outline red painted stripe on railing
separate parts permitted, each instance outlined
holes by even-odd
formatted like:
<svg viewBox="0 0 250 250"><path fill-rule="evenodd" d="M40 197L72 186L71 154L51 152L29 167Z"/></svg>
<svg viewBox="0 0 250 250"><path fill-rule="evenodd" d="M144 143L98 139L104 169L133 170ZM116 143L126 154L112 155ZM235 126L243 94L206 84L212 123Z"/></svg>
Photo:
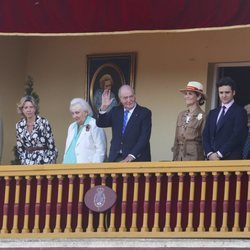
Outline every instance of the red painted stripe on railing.
<svg viewBox="0 0 250 250"><path fill-rule="evenodd" d="M148 213L149 206L149 202L148 201L144 201L143 210L144 208L144 213Z"/></svg>
<svg viewBox="0 0 250 250"><path fill-rule="evenodd" d="M228 201L224 201L223 204L223 212L228 212Z"/></svg>
<svg viewBox="0 0 250 250"><path fill-rule="evenodd" d="M19 208L19 204L14 204L14 215L18 215Z"/></svg>
<svg viewBox="0 0 250 250"><path fill-rule="evenodd" d="M4 204L3 209L3 214L6 215L8 214L8 204Z"/></svg>
<svg viewBox="0 0 250 250"><path fill-rule="evenodd" d="M46 215L50 214L50 211L51 205L52 204L48 203L46 205Z"/></svg>
<svg viewBox="0 0 250 250"><path fill-rule="evenodd" d="M235 202L235 212L240 212L240 202L241 201L237 200Z"/></svg>
<svg viewBox="0 0 250 250"><path fill-rule="evenodd" d="M194 206L194 205L193 201L189 201L188 206L189 213L192 212L193 212Z"/></svg>
<svg viewBox="0 0 250 250"><path fill-rule="evenodd" d="M211 208L212 212L215 213L217 208L217 202L216 201L212 201Z"/></svg>
<svg viewBox="0 0 250 250"><path fill-rule="evenodd" d="M72 203L70 202L68 202L67 207L67 214L71 214L72 210Z"/></svg>
<svg viewBox="0 0 250 250"><path fill-rule="evenodd" d="M78 210L77 208L78 214L80 214L82 213L83 206L83 203L81 202L79 202L78 205Z"/></svg>
<svg viewBox="0 0 250 250"><path fill-rule="evenodd" d="M30 204L28 203L29 204L26 203L24 207L24 214L27 215L29 214L29 210Z"/></svg>
<svg viewBox="0 0 250 250"><path fill-rule="evenodd" d="M203 200L201 201L200 202L200 212L204 213L205 211L205 201Z"/></svg>
<svg viewBox="0 0 250 250"><path fill-rule="evenodd" d="M36 203L35 206L35 215L39 215L40 211L40 203Z"/></svg>
<svg viewBox="0 0 250 250"><path fill-rule="evenodd" d="M167 201L166 204L166 212L170 213L171 209L171 201Z"/></svg>
<svg viewBox="0 0 250 250"><path fill-rule="evenodd" d="M155 212L158 213L160 212L160 206L159 201L155 201Z"/></svg>

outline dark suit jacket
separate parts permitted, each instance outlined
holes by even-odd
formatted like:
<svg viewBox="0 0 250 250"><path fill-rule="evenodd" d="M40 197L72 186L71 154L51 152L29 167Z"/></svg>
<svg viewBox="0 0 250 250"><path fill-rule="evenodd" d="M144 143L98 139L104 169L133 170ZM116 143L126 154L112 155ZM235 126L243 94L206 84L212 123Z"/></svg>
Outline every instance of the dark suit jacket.
<svg viewBox="0 0 250 250"><path fill-rule="evenodd" d="M242 159L242 152L243 146L247 136L247 115L245 109L233 102L233 104L226 113L216 133L216 123L219 112L221 107L211 110L208 116L203 133L203 145L206 156L210 152L215 152L219 151L223 155L223 159L228 160L238 159Z"/></svg>
<svg viewBox="0 0 250 250"><path fill-rule="evenodd" d="M149 140L150 140L152 122L151 121L151 111L144 107L142 107L137 104L128 122L125 131L123 136L122 133L122 129L124 110L122 106L112 108L111 111L104 114L99 114L96 123L98 127L112 127L112 137L110 150L109 157L109 161L114 162L121 151L124 158L130 153L136 157L136 161L151 161L150 146Z"/></svg>

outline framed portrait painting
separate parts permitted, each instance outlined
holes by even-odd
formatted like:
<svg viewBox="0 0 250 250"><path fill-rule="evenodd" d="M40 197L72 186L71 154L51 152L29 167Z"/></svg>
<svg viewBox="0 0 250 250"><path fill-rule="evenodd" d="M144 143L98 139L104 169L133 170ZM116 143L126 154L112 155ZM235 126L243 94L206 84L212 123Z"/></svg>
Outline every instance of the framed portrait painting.
<svg viewBox="0 0 250 250"><path fill-rule="evenodd" d="M86 98L89 102L92 108L95 115L96 115L101 105L101 100L104 89L110 89L113 100L110 106L108 111L113 107L119 105L118 91L121 86L125 84L128 84L134 88L135 82L135 75L136 53L120 53L118 54L105 54L87 55L87 75L86 94Z"/></svg>

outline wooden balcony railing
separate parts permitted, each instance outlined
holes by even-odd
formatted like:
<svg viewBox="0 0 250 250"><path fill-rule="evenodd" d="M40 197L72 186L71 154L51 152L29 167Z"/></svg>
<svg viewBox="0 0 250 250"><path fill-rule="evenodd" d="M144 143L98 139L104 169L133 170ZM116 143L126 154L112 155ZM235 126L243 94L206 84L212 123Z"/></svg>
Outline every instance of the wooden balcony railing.
<svg viewBox="0 0 250 250"><path fill-rule="evenodd" d="M113 163L93 164L26 166L0 166L0 237L4 238L19 237L27 238L86 237L180 237L250 238L250 161L199 161L197 162L166 162L134 163ZM117 200L114 206L108 211L104 213L91 212L84 203L84 196L88 190L97 185L105 185L113 189L117 195Z"/></svg>

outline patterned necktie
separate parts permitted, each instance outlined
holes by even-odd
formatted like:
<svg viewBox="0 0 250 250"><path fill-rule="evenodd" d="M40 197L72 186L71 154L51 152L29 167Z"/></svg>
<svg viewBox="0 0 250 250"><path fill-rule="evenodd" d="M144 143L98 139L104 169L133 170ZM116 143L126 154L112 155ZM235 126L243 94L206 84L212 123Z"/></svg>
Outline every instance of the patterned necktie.
<svg viewBox="0 0 250 250"><path fill-rule="evenodd" d="M125 110L124 113L123 119L122 134L124 134L128 119L128 115L129 111L127 110Z"/></svg>
<svg viewBox="0 0 250 250"><path fill-rule="evenodd" d="M225 108L225 106L220 107L222 108L222 111L220 116L217 122L216 128L216 132L220 127L220 125L224 117L225 113L226 106Z"/></svg>

